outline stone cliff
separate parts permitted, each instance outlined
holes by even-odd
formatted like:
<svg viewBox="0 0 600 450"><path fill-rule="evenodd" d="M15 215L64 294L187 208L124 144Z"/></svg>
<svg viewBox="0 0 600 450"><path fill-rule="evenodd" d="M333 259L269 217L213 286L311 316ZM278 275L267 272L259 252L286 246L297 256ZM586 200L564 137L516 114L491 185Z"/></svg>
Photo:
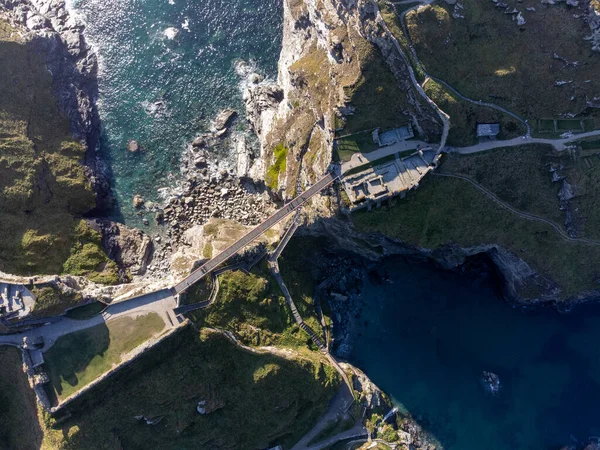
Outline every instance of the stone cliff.
<svg viewBox="0 0 600 450"><path fill-rule="evenodd" d="M335 131L346 114L355 114L351 89L365 80L363 74L375 52L383 62L382 70L391 70L395 78L396 88L406 95L405 114L424 139L433 139L441 134L442 125L438 115L418 94L410 80L409 68L377 20L378 9L374 3L364 0L284 0L283 44L279 64L277 83L261 82L249 83L245 95L248 117L260 139L262 164L260 176L283 198L292 198L298 188L313 182L326 170L332 159L332 148ZM275 149L282 145L286 152L286 164L278 164Z"/></svg>
<svg viewBox="0 0 600 450"><path fill-rule="evenodd" d="M537 272L525 261L501 246L493 244L464 248L457 245L449 244L433 249L420 247L377 233L362 233L357 231L349 220L342 218L333 218L315 222L310 227L301 229L298 233L303 235L328 238L331 243L330 249L337 252L356 254L370 261L378 261L387 256L400 255L424 257L434 261L446 270L456 270L468 265L469 260L475 257L486 256L493 264L503 282L503 295L508 302L524 306L549 304L561 310L567 310L576 304L600 299L600 290L585 291L566 299L560 295L562 291L551 278Z"/></svg>

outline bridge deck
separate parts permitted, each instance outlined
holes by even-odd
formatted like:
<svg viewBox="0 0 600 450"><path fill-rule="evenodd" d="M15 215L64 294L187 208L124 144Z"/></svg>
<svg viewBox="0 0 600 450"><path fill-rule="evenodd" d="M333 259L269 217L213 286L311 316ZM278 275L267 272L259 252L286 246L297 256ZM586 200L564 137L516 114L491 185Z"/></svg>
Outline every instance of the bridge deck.
<svg viewBox="0 0 600 450"><path fill-rule="evenodd" d="M187 289L230 258L247 245L256 239L266 231L271 228L314 196L334 182L337 178L335 174L329 173L308 189L288 203L259 225L253 229L229 247L193 272L189 276L173 287L174 294L179 294Z"/></svg>

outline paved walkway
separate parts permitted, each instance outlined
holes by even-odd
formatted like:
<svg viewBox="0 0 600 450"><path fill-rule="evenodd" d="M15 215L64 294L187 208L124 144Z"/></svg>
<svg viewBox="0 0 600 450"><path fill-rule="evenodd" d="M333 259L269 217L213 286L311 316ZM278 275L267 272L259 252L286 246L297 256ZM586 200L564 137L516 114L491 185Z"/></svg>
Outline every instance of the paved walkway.
<svg viewBox="0 0 600 450"><path fill-rule="evenodd" d="M308 443L326 427L333 422L344 420L348 415L347 410L354 401L352 394L346 384L342 385L330 403L327 410L324 414L314 426L297 444L293 446L291 450L304 450L324 447L323 442L329 442L342 434L361 432L367 433L359 419L351 429L318 443L313 446L309 447Z"/></svg>
<svg viewBox="0 0 600 450"><path fill-rule="evenodd" d="M504 208L507 209L516 215L525 219L544 223L552 227L564 240L574 242L595 245L600 245L600 241L582 238L575 238L570 236L565 232L555 223L540 216L520 211L514 208L507 203L501 200L493 193L484 187L468 177L460 175L445 173L433 172L433 175L442 177L446 177L460 179L468 182L489 197L495 202Z"/></svg>
<svg viewBox="0 0 600 450"><path fill-rule="evenodd" d="M576 141L586 138L600 136L600 130L595 130L589 132L574 134L572 136L565 138L552 139L528 137L526 136L515 138L508 140L499 140L485 141L472 146L462 147L447 147L446 151L461 154L471 154L491 150L497 148L516 146L527 144L545 144L552 145L556 150L561 151L565 150L568 146Z"/></svg>
<svg viewBox="0 0 600 450"><path fill-rule="evenodd" d="M176 301L169 290L163 290L137 297L110 305L100 314L86 320L75 320L63 316L58 320L50 321L47 325L34 328L25 332L11 335L0 335L0 345L21 345L25 335L31 340L40 337L44 338L44 346L41 351L46 351L62 336L89 328L124 316L135 317L151 313L157 313L164 321L167 328L173 328L179 324L172 311L176 306Z"/></svg>

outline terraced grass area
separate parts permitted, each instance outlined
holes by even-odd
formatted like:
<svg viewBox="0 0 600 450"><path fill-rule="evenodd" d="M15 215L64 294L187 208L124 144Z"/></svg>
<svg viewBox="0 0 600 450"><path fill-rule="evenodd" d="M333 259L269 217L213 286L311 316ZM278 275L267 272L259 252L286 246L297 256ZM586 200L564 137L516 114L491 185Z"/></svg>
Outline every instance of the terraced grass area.
<svg viewBox="0 0 600 450"><path fill-rule="evenodd" d="M163 330L165 325L163 319L156 313L149 314L133 318L129 317L118 318L96 326L60 337L56 342L44 355L53 390L57 398L61 400L74 393L122 361L123 356L152 337L157 335Z"/></svg>
<svg viewBox="0 0 600 450"><path fill-rule="evenodd" d="M354 153L360 152L361 153L367 153L377 149L377 145L373 142L372 131L367 131L338 139L336 142L337 147L334 154L337 160L342 162L349 161Z"/></svg>
<svg viewBox="0 0 600 450"><path fill-rule="evenodd" d="M85 151L82 145L70 137L68 119L59 111L52 84L52 79L41 58L28 43L23 41L8 24L0 21L0 124L0 209L2 216L0 223L0 270L18 274L49 274L67 272L77 268L70 265L64 266L66 261L76 259L83 270L74 270L85 275L96 275L96 281L114 282L116 273L103 263L109 259L95 242L88 242L78 247L80 217L95 206L95 197L85 176L81 162Z"/></svg>
<svg viewBox="0 0 600 450"><path fill-rule="evenodd" d="M600 57L584 39L589 33L589 27L582 19L573 17L584 12L585 5L575 8L564 5L541 5L535 0L507 0L508 7L520 10L527 23L521 27L501 8L497 8L492 1L464 0L464 19L453 19L452 7L442 2L409 12L406 17L408 29L418 55L427 72L448 82L463 94L471 98L489 101L502 105L532 121L542 118L556 118L565 113L585 113L587 96L593 97L600 89ZM536 12L525 10L534 7ZM578 65L567 64L562 59ZM563 85L554 85L565 80Z"/></svg>
<svg viewBox="0 0 600 450"><path fill-rule="evenodd" d="M337 373L328 365L308 359L291 356L289 360L275 355L249 352L236 346L220 334L206 329L199 332L189 326L153 349L125 370L118 383L105 386L91 393L85 406L47 436L47 442L59 449L88 449L91 442L98 449L249 449L264 449L279 444L288 449L304 434L309 431L324 411L339 385ZM151 419L161 419L157 425L151 426L135 419L139 414ZM206 415L197 414L196 407L200 401L205 401Z"/></svg>
<svg viewBox="0 0 600 450"><path fill-rule="evenodd" d="M352 216L355 226L362 232L376 231L421 247L434 249L453 244L469 247L485 244L498 244L510 250L528 263L537 271L555 281L561 289L560 298L566 298L585 290L597 287L597 275L600 270L600 247L565 241L548 225L520 218L495 203L469 183L462 180L436 177L428 177L419 189L394 206L366 212L357 212ZM444 170L467 175L481 183L516 208L545 217L561 226L564 218L556 195L560 185L550 183L549 162L558 162L545 147L522 147L463 157L445 163ZM585 206L590 221L596 223L595 212L598 195L588 189L590 195L575 200L588 202L591 206ZM586 232L585 236L594 238L596 233Z"/></svg>
<svg viewBox="0 0 600 450"><path fill-rule="evenodd" d="M0 347L0 387L0 424L0 449L7 450L27 450L40 448L43 430L38 418L37 406L34 392L29 386L27 377L22 370L21 350L10 347Z"/></svg>

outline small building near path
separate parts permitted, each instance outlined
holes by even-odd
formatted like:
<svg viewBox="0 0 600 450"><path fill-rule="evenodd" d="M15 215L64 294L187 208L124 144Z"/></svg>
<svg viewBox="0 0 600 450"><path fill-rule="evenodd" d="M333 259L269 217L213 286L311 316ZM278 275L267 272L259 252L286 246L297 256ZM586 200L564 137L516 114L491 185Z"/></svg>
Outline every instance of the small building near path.
<svg viewBox="0 0 600 450"><path fill-rule="evenodd" d="M477 137L481 139L482 138L495 139L500 131L500 123L495 123L493 124L477 124Z"/></svg>

